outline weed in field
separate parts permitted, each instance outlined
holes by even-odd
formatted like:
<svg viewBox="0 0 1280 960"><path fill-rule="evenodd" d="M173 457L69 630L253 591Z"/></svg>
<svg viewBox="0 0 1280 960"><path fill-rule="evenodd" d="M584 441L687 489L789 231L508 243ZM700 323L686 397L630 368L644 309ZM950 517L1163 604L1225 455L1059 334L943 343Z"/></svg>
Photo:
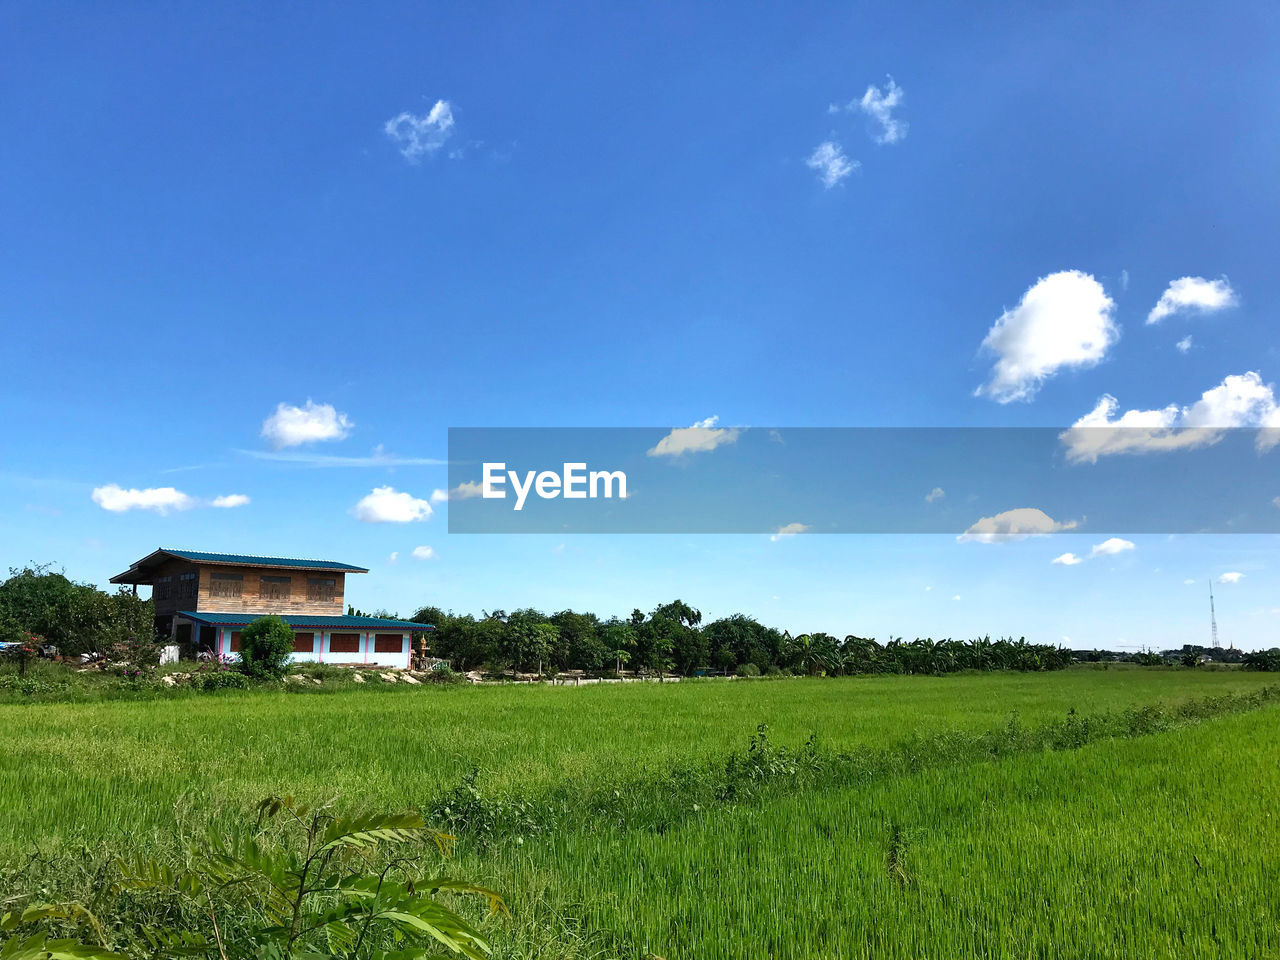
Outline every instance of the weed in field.
<svg viewBox="0 0 1280 960"><path fill-rule="evenodd" d="M448 852L453 837L430 828L415 814L339 816L325 806L313 808L289 798L271 797L260 804L252 827L211 833L205 842L188 846L181 856L164 858L139 855L117 863L110 913L104 926L80 904L28 904L0 916L0 933L13 933L0 949L3 960L115 960L107 947L67 938L50 938L45 930L19 934L22 929L57 921L92 927L99 944L107 942L130 954L166 958L207 956L219 960L246 960L335 957L344 960L418 960L441 948L478 960L491 951L481 931L441 901L439 894L478 896L488 902L491 913L507 913L503 899L492 890L457 878L423 871L431 845L440 855Z"/></svg>

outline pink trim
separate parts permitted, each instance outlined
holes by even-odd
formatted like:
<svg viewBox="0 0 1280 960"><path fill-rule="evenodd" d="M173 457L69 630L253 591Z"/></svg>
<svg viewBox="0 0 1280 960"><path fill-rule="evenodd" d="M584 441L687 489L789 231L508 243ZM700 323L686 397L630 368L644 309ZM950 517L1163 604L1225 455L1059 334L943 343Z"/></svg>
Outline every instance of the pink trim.
<svg viewBox="0 0 1280 960"><path fill-rule="evenodd" d="M317 627L317 635L319 638L319 648L317 652L317 662L323 663L323 655L325 643L326 641L325 632Z"/></svg>

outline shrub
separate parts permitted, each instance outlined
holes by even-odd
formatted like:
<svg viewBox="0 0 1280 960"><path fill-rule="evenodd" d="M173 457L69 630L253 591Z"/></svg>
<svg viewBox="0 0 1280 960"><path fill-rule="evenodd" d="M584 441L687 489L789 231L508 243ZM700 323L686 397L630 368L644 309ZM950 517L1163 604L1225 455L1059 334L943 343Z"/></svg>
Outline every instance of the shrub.
<svg viewBox="0 0 1280 960"><path fill-rule="evenodd" d="M222 689L240 689L247 688L250 682L248 677L242 673L222 670L214 671L200 672L193 674L191 678L191 687L206 692Z"/></svg>
<svg viewBox="0 0 1280 960"><path fill-rule="evenodd" d="M355 672L351 667L334 665L316 662L303 662L293 664L290 668L289 672L308 679L336 683L352 681Z"/></svg>
<svg viewBox="0 0 1280 960"><path fill-rule="evenodd" d="M14 674L0 675L0 693L7 693L11 692L25 696L32 696L60 692L66 688L66 684L59 684L43 676Z"/></svg>
<svg viewBox="0 0 1280 960"><path fill-rule="evenodd" d="M739 666L736 671L736 675L744 678L759 677L761 673L760 669L754 662L749 662Z"/></svg>
<svg viewBox="0 0 1280 960"><path fill-rule="evenodd" d="M462 683L465 679L463 675L452 668L448 662L441 662L432 667L430 674L431 681L436 683L449 684Z"/></svg>
<svg viewBox="0 0 1280 960"><path fill-rule="evenodd" d="M294 638L293 630L279 616L269 615L254 620L241 633L240 668L247 675L264 679L282 679L293 650Z"/></svg>

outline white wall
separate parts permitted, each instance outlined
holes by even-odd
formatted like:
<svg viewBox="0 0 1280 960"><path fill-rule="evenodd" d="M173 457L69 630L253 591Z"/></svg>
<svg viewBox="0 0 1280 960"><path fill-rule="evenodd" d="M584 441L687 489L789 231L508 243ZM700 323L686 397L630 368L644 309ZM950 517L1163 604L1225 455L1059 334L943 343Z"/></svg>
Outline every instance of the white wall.
<svg viewBox="0 0 1280 960"><path fill-rule="evenodd" d="M313 653L294 653L290 659L294 662L319 662L337 664L366 664L406 670L410 664L410 634L401 633L401 650L395 653L379 652L374 651L374 638L377 633L393 633L395 630L379 631L368 631L338 630L316 630L317 637ZM360 649L354 653L334 652L330 650L330 637L333 632L340 633L358 632L360 636ZM233 628L221 627L218 633L218 651L222 656L234 660L238 659L238 654L230 652L230 636ZM307 632L301 628L294 632Z"/></svg>

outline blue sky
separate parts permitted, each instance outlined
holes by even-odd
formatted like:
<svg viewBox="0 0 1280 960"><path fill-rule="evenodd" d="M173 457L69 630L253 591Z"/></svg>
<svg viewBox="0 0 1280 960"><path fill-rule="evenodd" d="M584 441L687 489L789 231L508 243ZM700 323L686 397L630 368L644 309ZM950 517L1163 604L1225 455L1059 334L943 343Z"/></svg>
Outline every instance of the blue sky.
<svg viewBox="0 0 1280 960"><path fill-rule="evenodd" d="M740 609L784 627L880 635L1011 633L1083 645L1173 645L1207 636L1206 578L1240 573L1218 588L1223 637L1249 647L1280 643L1273 537L1133 535L1133 548L1091 556L1115 531L1096 529L985 544L943 536L470 536L446 533L447 503L415 507L449 482L443 462L448 426L476 426L737 426L1069 426L1092 413L1109 423L1134 410L1145 428L1271 424L1280 369L1275 332L1274 223L1279 222L1277 10L1264 4L1158 4L1049 10L970 7L660 5L548 15L541 7L75 5L19 3L0 8L0 346L5 437L0 458L0 563L58 561L74 577L100 582L159 545L333 557L373 568L351 591L356 604L408 611L423 601L467 611L532 604L622 613L680 596L714 616ZM331 440L262 434L281 403L311 413ZM409 496L404 522L362 522L357 504L383 487ZM154 493L171 487L187 498L161 514ZM208 505L231 494L250 498L240 507Z"/></svg>

